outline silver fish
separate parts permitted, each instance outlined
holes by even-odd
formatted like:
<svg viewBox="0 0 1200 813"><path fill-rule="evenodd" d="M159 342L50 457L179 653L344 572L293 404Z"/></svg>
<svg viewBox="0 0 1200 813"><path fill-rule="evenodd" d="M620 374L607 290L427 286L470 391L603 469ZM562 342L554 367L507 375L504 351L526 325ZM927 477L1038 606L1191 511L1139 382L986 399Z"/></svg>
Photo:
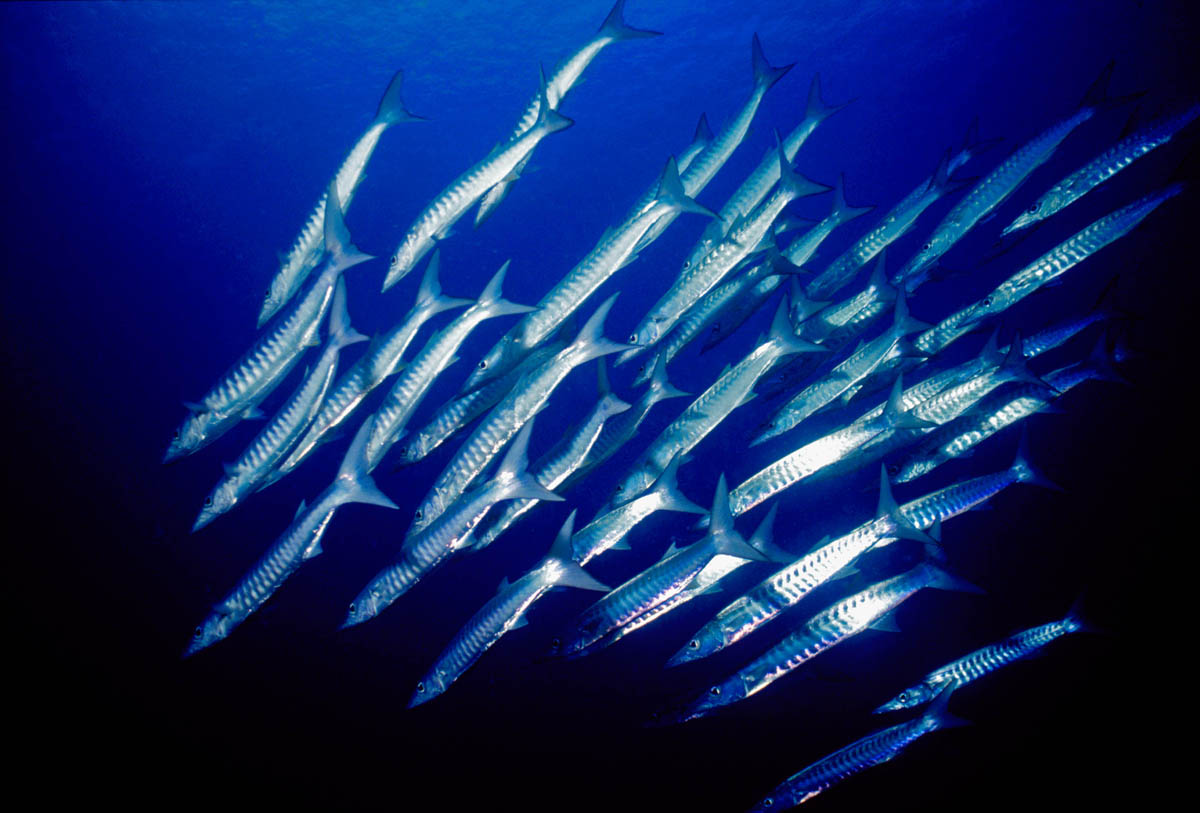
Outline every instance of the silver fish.
<svg viewBox="0 0 1200 813"><path fill-rule="evenodd" d="M1063 637L1087 629L1077 607L1073 607L1064 618L1019 632L1000 641L983 647L929 673L917 684L902 691L894 698L875 709L875 714L915 707L928 703L943 692L960 688L1009 664L1036 654L1049 644Z"/></svg>
<svg viewBox="0 0 1200 813"><path fill-rule="evenodd" d="M368 468L373 470L402 433L409 419L440 374L455 360L457 351L473 330L484 321L506 315L528 313L532 308L507 301L502 296L502 286L509 263L506 261L486 285L478 300L452 322L433 336L397 379L375 414L374 427L367 449Z"/></svg>
<svg viewBox="0 0 1200 813"><path fill-rule="evenodd" d="M528 421L519 433L491 479L466 494L422 531L409 534L394 562L378 573L359 593L349 607L343 628L360 624L376 616L454 553L471 546L473 529L494 503L520 498L532 498L556 501L563 499L542 487L527 471L527 447L533 424Z"/></svg>
<svg viewBox="0 0 1200 813"><path fill-rule="evenodd" d="M675 421L666 427L621 480L613 500L614 505L627 501L650 485L671 459L687 453L720 424L733 410L749 401L753 396L753 388L758 379L780 359L795 353L819 351L819 347L796 336L789 321L787 303L781 303L776 312L769 335L738 364L728 369L703 393L694 400Z"/></svg>
<svg viewBox="0 0 1200 813"><path fill-rule="evenodd" d="M519 137L500 146L457 178L432 201L418 216L391 257L383 286L385 291L408 274L420 259L441 239L448 236L453 225L485 192L506 178L546 135L571 127L573 121L560 115L546 99L547 86L543 75L538 114L535 123Z"/></svg>
<svg viewBox="0 0 1200 813"><path fill-rule="evenodd" d="M198 404L188 405L192 413L175 433L164 457L164 463L194 452L212 442L253 410L284 379L308 346L316 344L320 325L332 302L335 284L342 271L373 258L360 252L351 242L331 182L323 223L327 258L324 268L305 296L243 355Z"/></svg>
<svg viewBox="0 0 1200 813"><path fill-rule="evenodd" d="M322 443L330 439L330 433L344 422L373 390L400 367L403 354L423 324L441 312L471 304L470 300L443 296L438 278L439 254L435 251L427 267L415 302L405 319L380 339L372 343L365 354L338 381L336 385L320 406L320 410L305 434L263 487L289 474Z"/></svg>
<svg viewBox="0 0 1200 813"><path fill-rule="evenodd" d="M522 320L497 343L472 373L463 387L463 392L467 392L507 372L561 325L571 315L607 280L619 269L633 260L634 247L639 238L664 212L674 209L684 210L715 217L713 213L691 200L683 191L674 159L669 159L660 178L657 196L645 211L628 219L615 230L607 230L596 245L538 304L537 309Z"/></svg>
<svg viewBox="0 0 1200 813"><path fill-rule="evenodd" d="M927 710L918 718L892 726L862 738L816 762L790 777L750 809L750 813L762 813L794 807L814 797L839 782L870 767L889 761L904 751L917 739L933 731L961 726L967 724L947 713L946 709L953 686L941 691Z"/></svg>
<svg viewBox="0 0 1200 813"><path fill-rule="evenodd" d="M529 608L554 587L570 587L607 592L610 588L594 579L570 558L570 542L575 514L573 510L559 533L548 555L528 573L511 584L505 580L494 597L483 606L464 626L417 685L409 704L409 708L429 701L441 694L507 632L523 625Z"/></svg>
<svg viewBox="0 0 1200 813"><path fill-rule="evenodd" d="M319 553L321 537L338 507L347 503L354 502L397 508L375 485L365 467L365 447L370 428L368 420L359 430L334 480L311 505L302 504L293 522L228 596L216 605L204 623L196 628L191 642L183 656L189 656L223 639L252 613L265 603L305 560Z"/></svg>
<svg viewBox="0 0 1200 813"><path fill-rule="evenodd" d="M1090 119L1101 109L1119 103L1106 98L1106 90L1114 65L1110 62L1088 92L1080 106L1072 115L1056 123L1023 145L971 189L950 211L917 253L898 273L896 279L905 283L925 272L976 224L1001 204L1040 166L1047 161L1066 137L1082 124Z"/></svg>
<svg viewBox="0 0 1200 813"><path fill-rule="evenodd" d="M296 390L235 462L226 467L226 475L206 497L203 507L192 528L193 533L204 527L218 516L232 509L241 499L259 488L275 466L313 419L331 385L336 374L340 350L344 347L368 339L351 328L346 306L344 280L338 279L329 324L329 336L321 356Z"/></svg>
<svg viewBox="0 0 1200 813"><path fill-rule="evenodd" d="M615 299L615 294L600 306L580 331L574 342L547 361L525 374L514 386L511 392L489 412L464 443L427 493L416 513L409 535L426 527L465 491L467 487L518 431L547 401L557 387L572 369L595 358L622 350L626 346L606 340L603 335L603 322Z"/></svg>
<svg viewBox="0 0 1200 813"><path fill-rule="evenodd" d="M382 97L372 124L358 140L336 173L333 183L337 191L337 200L343 213L348 210L366 167L384 131L393 123L425 120L406 109L401 96L403 72L397 71ZM298 291L309 274L319 264L323 250L324 219L326 195L323 195L316 205L269 287L258 320L260 328Z"/></svg>
<svg viewBox="0 0 1200 813"><path fill-rule="evenodd" d="M624 0L617 0L596 34L592 38L561 64L546 83L546 97L551 106L557 109L562 100L580 79L584 71L606 46L614 42L660 36L661 32L637 29L629 26L623 19ZM512 183L519 178L524 167L532 155L532 151L523 158L509 175L487 191L480 202L475 221L476 227L489 216L508 193ZM541 106L540 94L531 100L518 124L507 140L512 141L529 131L536 123Z"/></svg>
<svg viewBox="0 0 1200 813"><path fill-rule="evenodd" d="M673 545L658 563L614 589L580 616L573 626L570 636L557 647L559 655L577 655L622 625L669 599L686 588L715 556L720 553L752 560L764 560L763 555L749 546L734 529L728 507L728 493L723 474L718 483L711 513L712 520L708 536L677 552Z"/></svg>
<svg viewBox="0 0 1200 813"><path fill-rule="evenodd" d="M870 627L920 589L929 587L978 593L979 589L926 562L922 562L907 572L875 584L831 606L724 681L711 687L685 707L678 717L681 722L703 716L718 708L749 698L821 653Z"/></svg>
<svg viewBox="0 0 1200 813"><path fill-rule="evenodd" d="M612 393L608 381L604 359L598 360L598 401L577 427L563 436L533 467L535 479L546 488L553 491L557 489L584 463L609 417L625 412L631 406ZM480 534L475 549L480 550L489 545L522 516L538 503L534 500L518 500L509 504L501 515Z"/></svg>
<svg viewBox="0 0 1200 813"><path fill-rule="evenodd" d="M1002 233L1006 235L1041 221L1060 211L1146 154L1167 143L1182 129L1200 116L1200 105L1195 105L1183 113L1142 129L1125 138L1056 184L1016 218Z"/></svg>

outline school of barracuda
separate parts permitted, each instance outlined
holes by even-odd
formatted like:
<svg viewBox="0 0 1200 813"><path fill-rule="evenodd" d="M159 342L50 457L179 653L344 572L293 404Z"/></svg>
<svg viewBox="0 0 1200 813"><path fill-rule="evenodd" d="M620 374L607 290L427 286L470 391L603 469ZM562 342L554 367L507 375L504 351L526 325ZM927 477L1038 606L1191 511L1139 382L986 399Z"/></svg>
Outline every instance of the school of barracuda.
<svg viewBox="0 0 1200 813"><path fill-rule="evenodd" d="M366 339L351 327L343 273L372 259L355 246L343 219L386 128L422 118L405 109L398 72L387 87L373 120L337 171L268 288L260 317L261 337L190 410L167 449L164 463L201 450L258 409L313 345L323 347L294 391L206 498L192 530L198 531L301 465L315 448L355 428L334 482L298 509L293 522L195 629L187 656L219 642L269 600L298 567L321 552L321 538L340 506L352 501L396 509L371 476L382 461L410 465L459 435L464 439L422 500L392 561L347 601L343 628L368 622L451 557L493 544L542 502L571 502L571 489L622 448L636 455L606 507L586 523L573 509L543 560L481 607L412 690L412 706L441 695L555 586L601 592L589 609L553 630L552 657L587 656L723 585L735 570L757 568L764 577L709 619L694 618L695 634L665 662L668 668L704 659L769 625L776 644L704 688L686 682L649 724L679 723L743 701L866 628L888 628L893 609L922 588L983 592L951 573L941 540L943 524L1019 483L1047 486L1022 444L1011 466L897 503L891 485L911 482L1032 414L1049 411L1064 393L1088 380L1123 381L1114 365L1130 353L1105 333L1066 367L1039 373L1028 362L1119 315L1107 309L1068 314L1036 334L1000 338L999 317L1020 301L1118 240L1184 188L1172 182L1104 216L1010 276L984 297L930 324L912 315L941 257L972 228L998 214L1011 194L1088 120L1127 101L1107 95L1110 63L1079 105L968 182L953 176L991 147L969 128L966 142L845 252L822 269L808 265L825 237L873 208L848 206L836 169L821 184L801 176L791 165L808 137L841 108L825 102L814 76L803 116L722 207L709 208L697 198L748 133L762 99L791 69L770 64L756 35L752 41L752 92L718 132L701 115L692 144L676 157L664 156L662 173L626 214L535 304L516 304L502 298L507 262L474 300L445 296L441 282L453 276L436 249L473 205L477 228L518 180L540 142L575 123L558 111L590 63L611 45L659 35L627 24L619 0L596 34L542 81L507 140L466 170L415 216L390 258L381 288L392 288L429 256L408 315L339 375L341 350ZM958 723L946 710L954 690L1087 626L1075 605L1064 617L969 653L884 702L878 713L926 706L919 715L876 732L799 771L758 802L755 811L794 806L867 767L892 758L926 733ZM772 540L775 509L804 480L865 468L880 470L878 511L836 538ZM661 296L624 343L605 337L605 319L621 298L596 295L681 214L705 219L704 233L673 279L660 275ZM748 444L772 443L774 461L741 482L715 481L711 495L683 495L675 478L734 410L775 397L774 408ZM1080 155L1080 167L1012 220L1005 235L1045 220L1174 136L1200 115L1195 106L1130 132L1098 156ZM611 549L626 549L635 526L657 511L672 512L695 539L619 585L603 585L583 568ZM694 397L672 387L667 374L688 345L723 341L772 299L782 289L768 333ZM599 385L593 409L532 465L526 455L541 412L573 369L596 360ZM847 574L866 554L896 545L917 551L902 572L891 571L799 623L770 623L819 587ZM422 413L422 400L479 326L520 316L472 369L455 398ZM919 225L925 208L966 190L912 258L893 264L886 247ZM796 198L829 193L830 215L797 237L786 209ZM942 350L984 328L994 330L976 357L943 364ZM638 431L650 411L670 408L675 417L653 438ZM747 540L734 519L768 501L772 504ZM819 435L798 431L834 409L843 419ZM630 373L639 389L620 397L608 381L613 372ZM409 354L425 324L448 310L453 317Z"/></svg>

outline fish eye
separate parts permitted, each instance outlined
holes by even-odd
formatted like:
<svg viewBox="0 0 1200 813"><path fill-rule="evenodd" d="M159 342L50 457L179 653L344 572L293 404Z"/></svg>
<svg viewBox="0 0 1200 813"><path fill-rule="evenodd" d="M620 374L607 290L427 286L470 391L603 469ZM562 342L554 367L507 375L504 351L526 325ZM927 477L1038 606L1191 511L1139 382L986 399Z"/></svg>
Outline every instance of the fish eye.
<svg viewBox="0 0 1200 813"><path fill-rule="evenodd" d="M894 476L899 473L900 468L898 464L892 463L894 464L888 464L886 468L889 474Z"/></svg>
<svg viewBox="0 0 1200 813"><path fill-rule="evenodd" d="M1035 214L1038 209L1038 205L1034 204L1029 207L1027 211L1030 214Z"/></svg>
<svg viewBox="0 0 1200 813"><path fill-rule="evenodd" d="M212 497L210 496L205 498L204 503L204 507L212 507L213 503Z"/></svg>
<svg viewBox="0 0 1200 813"><path fill-rule="evenodd" d="M487 364L486 360L480 360L477 365L478 369L483 370L487 368Z"/></svg>
<svg viewBox="0 0 1200 813"><path fill-rule="evenodd" d="M390 257L389 261L390 265L394 266L399 264L399 255L395 254Z"/></svg>
<svg viewBox="0 0 1200 813"><path fill-rule="evenodd" d="M416 510L414 515L416 520L421 520L423 516L423 514L422 510L418 509L419 510Z"/></svg>
<svg viewBox="0 0 1200 813"><path fill-rule="evenodd" d="M353 615L356 614L356 604L352 602L348 609L349 613L349 614Z"/></svg>
<svg viewBox="0 0 1200 813"><path fill-rule="evenodd" d="M631 334L628 338L628 344L637 344L637 334Z"/></svg>
<svg viewBox="0 0 1200 813"><path fill-rule="evenodd" d="M902 702L907 702L909 698L907 690L900 694L898 699Z"/></svg>
<svg viewBox="0 0 1200 813"><path fill-rule="evenodd" d="M551 644L552 649L558 649L561 647L562 643L561 639L556 637L552 639Z"/></svg>
<svg viewBox="0 0 1200 813"><path fill-rule="evenodd" d="M992 303L992 297L988 297L983 299L981 303L982 307L990 307Z"/></svg>
<svg viewBox="0 0 1200 813"><path fill-rule="evenodd" d="M424 693L426 689L424 682L419 682L416 687L417 693Z"/></svg>
<svg viewBox="0 0 1200 813"><path fill-rule="evenodd" d="M710 695L716 697L721 695L721 689L717 686L712 686L709 691Z"/></svg>
<svg viewBox="0 0 1200 813"><path fill-rule="evenodd" d="M922 247L922 252L929 252L932 248L932 242L926 242Z"/></svg>
<svg viewBox="0 0 1200 813"><path fill-rule="evenodd" d="M698 639L692 639L688 644L691 649L699 649L700 643Z"/></svg>
<svg viewBox="0 0 1200 813"><path fill-rule="evenodd" d="M175 430L173 436L175 440L179 440L180 438L180 434L179 429Z"/></svg>
<svg viewBox="0 0 1200 813"><path fill-rule="evenodd" d="M203 629L201 626L197 626L194 630L194 637L199 637L203 634Z"/></svg>
<svg viewBox="0 0 1200 813"><path fill-rule="evenodd" d="M763 807L773 807L773 799L770 797L768 797L763 800Z"/></svg>

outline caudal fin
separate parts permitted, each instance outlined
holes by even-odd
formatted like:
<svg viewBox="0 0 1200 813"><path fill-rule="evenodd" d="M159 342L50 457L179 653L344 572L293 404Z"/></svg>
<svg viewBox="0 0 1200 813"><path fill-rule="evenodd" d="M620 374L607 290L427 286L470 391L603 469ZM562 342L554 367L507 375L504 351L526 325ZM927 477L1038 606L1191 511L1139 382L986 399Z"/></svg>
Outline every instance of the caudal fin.
<svg viewBox="0 0 1200 813"><path fill-rule="evenodd" d="M774 67L768 63L762 49L761 43L756 32L752 39L752 61L755 86L764 92L780 80L794 67L794 63L778 67Z"/></svg>
<svg viewBox="0 0 1200 813"><path fill-rule="evenodd" d="M355 331L350 322L346 301L346 296L344 279L339 277L335 286L328 328L329 341L339 349L359 342L368 341L368 337Z"/></svg>
<svg viewBox="0 0 1200 813"><path fill-rule="evenodd" d="M444 295L439 281L440 259L440 248L435 248L427 265L418 290L414 310L425 310L430 317L447 310L472 304L469 299L451 297Z"/></svg>
<svg viewBox="0 0 1200 813"><path fill-rule="evenodd" d="M389 84L378 106L374 121L375 124L390 124L409 121L426 121L425 117L414 114L407 110L402 98L401 91L403 80L403 70L398 70Z"/></svg>
<svg viewBox="0 0 1200 813"><path fill-rule="evenodd" d="M364 421L358 431L339 468L336 479L339 489L339 503L353 502L370 504L395 509L399 507L378 488L368 471L368 463L366 455L367 447L374 421L373 416Z"/></svg>
<svg viewBox="0 0 1200 813"><path fill-rule="evenodd" d="M664 204L676 211L694 213L704 215L716 219L720 219L716 213L698 203L687 195L681 182L675 158L672 156L668 161L660 177L656 198L656 202Z"/></svg>
<svg viewBox="0 0 1200 813"><path fill-rule="evenodd" d="M373 256L361 252L352 242L344 221L342 208L338 201L336 186L336 178L330 182L325 199L324 222L324 231L325 249L329 257L329 263L343 270L373 258Z"/></svg>
<svg viewBox="0 0 1200 813"><path fill-rule="evenodd" d="M822 97L819 73L815 73L811 82L807 100L804 123L814 125L820 123L851 103L849 101L839 105L829 105L823 101Z"/></svg>
<svg viewBox="0 0 1200 813"><path fill-rule="evenodd" d="M521 314L531 312L537 308L513 303L502 298L502 285L511 261L507 259L489 281L476 303L485 314L485 318L493 318L506 315Z"/></svg>
<svg viewBox="0 0 1200 813"><path fill-rule="evenodd" d="M649 38L661 36L662 32L633 28L625 22L623 15L625 0L617 0L598 31L598 37L608 37L617 41Z"/></svg>

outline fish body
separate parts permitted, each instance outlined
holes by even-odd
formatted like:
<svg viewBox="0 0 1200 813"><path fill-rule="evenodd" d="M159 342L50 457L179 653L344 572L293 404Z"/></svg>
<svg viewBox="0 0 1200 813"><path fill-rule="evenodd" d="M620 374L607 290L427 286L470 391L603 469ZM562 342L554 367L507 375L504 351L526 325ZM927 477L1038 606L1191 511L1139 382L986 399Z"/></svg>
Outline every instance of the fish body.
<svg viewBox="0 0 1200 813"><path fill-rule="evenodd" d="M417 686L410 703L410 707L426 702L441 694L505 634L523 623L529 608L554 587L566 586L607 592L608 587L595 580L569 557L569 545L574 517L573 511L559 534L549 554L527 574L511 584L503 583L495 596L472 617L447 647Z"/></svg>
<svg viewBox="0 0 1200 813"><path fill-rule="evenodd" d="M577 427L565 435L533 467L533 476L543 486L552 491L558 489L572 473L584 463L608 418L628 410L630 406L612 393L608 387L604 363L602 358L598 368L601 372L600 398L589 413ZM480 535L476 548L482 550L527 512L537 504L536 500L521 499L511 502L494 522Z"/></svg>
<svg viewBox="0 0 1200 813"><path fill-rule="evenodd" d="M681 714L681 721L702 716L717 708L749 698L826 650L861 632L877 621L919 590L928 587L978 591L925 561L906 572L875 584L829 607L722 683L713 686L689 705Z"/></svg>
<svg viewBox="0 0 1200 813"><path fill-rule="evenodd" d="M226 467L226 475L206 498L204 506L193 527L194 532L204 527L221 514L231 509L246 496L259 488L271 474L275 466L309 424L317 412L336 375L340 350L345 346L367 340L351 327L346 309L344 280L339 279L336 287L327 343L320 357L296 390L250 444L236 462Z"/></svg>
<svg viewBox="0 0 1200 813"><path fill-rule="evenodd" d="M528 312L531 308L512 303L502 298L501 290L508 265L507 261L489 282L477 301L433 337L400 375L375 413L374 428L367 449L368 466L373 469L400 436L409 419L440 374L454 361L456 352L474 329L484 321L501 316Z"/></svg>
<svg viewBox="0 0 1200 813"><path fill-rule="evenodd" d="M385 291L408 274L422 257L435 246L436 241L449 235L450 229L472 204L491 188L508 176L546 135L571 127L573 121L559 114L544 98L548 89L543 78L541 102L536 123L517 138L502 145L462 174L437 196L418 216L391 257L383 286Z"/></svg>
<svg viewBox="0 0 1200 813"><path fill-rule="evenodd" d="M561 501L560 497L542 487L526 470L527 462L526 454L533 423L526 423L491 479L463 495L435 520L416 533L410 530L399 554L392 563L377 574L359 593L349 607L343 628L360 624L376 616L454 553L471 545L472 531L494 503L523 497Z"/></svg>
<svg viewBox="0 0 1200 813"><path fill-rule="evenodd" d="M370 393L400 367L403 354L423 324L443 311L471 304L469 300L443 296L437 276L439 264L436 252L427 267L417 299L404 321L397 325L380 340L372 344L367 351L340 379L320 405L320 409L304 436L272 475L271 483L293 470L322 443L326 441L333 430L344 423Z"/></svg>
<svg viewBox="0 0 1200 813"><path fill-rule="evenodd" d="M615 295L601 305L580 331L574 342L538 367L531 370L519 379L510 393L485 416L436 480L422 501L409 534L417 533L433 521L464 492L471 482L547 401L557 387L572 369L592 359L621 350L624 346L605 339L602 332L604 319L615 300Z"/></svg>
<svg viewBox="0 0 1200 813"><path fill-rule="evenodd" d="M343 271L372 258L361 252L351 243L334 193L326 197L326 210L323 222L327 255L325 266L304 297L242 356L192 410L191 414L176 432L164 457L164 463L192 453L213 441L253 410L287 375L308 346L316 344L320 325L332 303L336 283Z"/></svg>
<svg viewBox="0 0 1200 813"><path fill-rule="evenodd" d="M493 347L464 385L463 391L467 392L509 371L562 324L572 314L613 274L631 260L637 240L665 212L675 208L715 216L688 197L683 191L674 159L670 159L662 173L657 196L646 210L632 216L615 230L608 230L589 254L543 297L534 311L521 321Z"/></svg>
<svg viewBox="0 0 1200 813"><path fill-rule="evenodd" d="M933 731L965 724L947 713L946 706L952 689L946 689L938 695L934 704L920 717L887 728L864 737L805 768L787 779L750 809L750 813L764 813L777 810L785 810L803 803L845 779L870 767L887 762L899 755L921 737Z"/></svg>
<svg viewBox="0 0 1200 813"><path fill-rule="evenodd" d="M1067 616L1062 619L1028 629L977 650L929 673L917 684L902 691L894 698L876 709L875 714L915 707L927 703L947 688L957 689L1012 663L1029 657L1039 652L1047 645L1065 636L1083 630L1085 625L1073 609Z"/></svg>
<svg viewBox="0 0 1200 813"><path fill-rule="evenodd" d="M324 219L327 192L317 203L270 285L258 318L260 328L299 290L310 273L319 263L323 253ZM337 192L337 201L343 213L347 211L356 191L364 176L364 171L383 133L390 125L399 122L423 120L405 109L401 94L403 71L397 71L385 92L372 123L355 144L337 171L332 186Z"/></svg>
<svg viewBox="0 0 1200 813"><path fill-rule="evenodd" d="M776 313L769 338L762 342L741 361L719 377L708 389L694 400L660 435L621 481L613 504L626 501L646 488L663 471L670 460L691 450L736 408L751 399L756 381L781 358L789 354L812 351L820 348L795 336L788 318L786 304L781 303Z"/></svg>
<svg viewBox="0 0 1200 813"><path fill-rule="evenodd" d="M1146 154L1167 143L1180 131L1200 115L1200 105L1195 105L1183 113L1145 128L1125 138L1056 184L1016 218L1001 234L1009 234L1045 219L1060 211Z"/></svg>
<svg viewBox="0 0 1200 813"><path fill-rule="evenodd" d="M369 420L360 429L349 449L333 482L311 505L302 505L292 523L251 570L225 598L215 606L204 623L196 628L192 641L183 656L189 656L223 639L271 597L305 560L320 552L320 540L335 511L343 504L357 502L396 508L395 504L378 490L365 468L364 451L369 429Z"/></svg>

